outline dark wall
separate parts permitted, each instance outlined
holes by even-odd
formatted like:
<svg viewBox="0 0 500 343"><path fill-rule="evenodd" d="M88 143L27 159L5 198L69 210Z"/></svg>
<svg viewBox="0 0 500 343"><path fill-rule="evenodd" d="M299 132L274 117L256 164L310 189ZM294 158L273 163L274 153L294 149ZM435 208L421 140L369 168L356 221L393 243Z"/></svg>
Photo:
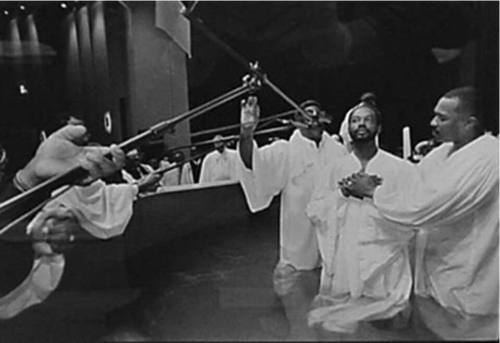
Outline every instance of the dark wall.
<svg viewBox="0 0 500 343"><path fill-rule="evenodd" d="M119 141L129 133L124 131L122 126L124 111L130 115L127 107L120 107L120 99L128 99L130 91L127 76L128 64L127 33L127 16L126 9L117 2L94 2L72 10L66 17L65 33L67 38L64 48L66 72L66 92L65 96L68 101L67 112L78 115L83 118L91 132L93 140L103 144ZM106 132L103 119L108 111L112 120L111 132Z"/></svg>
<svg viewBox="0 0 500 343"><path fill-rule="evenodd" d="M20 41L25 42L37 39L53 53L39 56L28 55L22 51L15 57L4 48L0 54L0 83L2 115L0 125L1 143L5 146L10 156L11 168L16 169L25 164L37 147L41 130L51 132L61 126L63 117L74 115L83 119L91 133L93 141L105 144L121 141L160 121L186 111L188 107L185 54L170 38L165 32L155 26L155 2L68 2L66 8L62 8L59 2L47 2L25 3L27 9L22 12L18 9L20 3L13 2L8 4L11 18L0 17L0 37L7 42ZM169 144L188 143L189 123L179 125L173 139L165 138ZM111 118L111 133L105 130L104 120L107 113ZM19 84L25 85L29 90L28 94L19 94ZM38 31L38 37L33 37L33 28ZM22 145L15 137L23 137Z"/></svg>
<svg viewBox="0 0 500 343"><path fill-rule="evenodd" d="M161 121L166 120L184 112L188 110L187 76L185 54L164 31L156 27L155 20L156 2L132 2L127 2L131 15L131 59L128 70L131 84L131 114L130 132L135 134ZM165 135L165 143L169 146L189 144L189 122L185 121L176 126L174 134Z"/></svg>
<svg viewBox="0 0 500 343"><path fill-rule="evenodd" d="M336 133L347 110L355 105L363 92L372 91L376 93L383 116L382 146L398 154L402 144L402 128L407 125L411 127L413 144L430 137L429 125L437 99L451 88L473 83L477 69L489 70L490 66L475 63L476 50L472 47L458 57L440 64L430 49L437 47L448 49L461 48L469 42L479 40L478 29L498 21L497 11L491 8L490 21L484 21L472 2L280 2L268 1L230 2L199 2L194 12L211 30L250 60L258 60L272 81L298 102L308 98L316 98L334 118L328 130ZM193 104L198 104L237 84L246 71L197 30L193 28L193 58L189 63L190 99ZM238 122L239 104L230 104L211 115L197 119L191 123L194 131ZM258 94L264 116L290 109L283 101L265 89ZM489 40L487 50L498 51L497 42ZM341 30L349 30L350 40L345 39ZM498 34L492 26L490 31L498 42ZM492 73L493 82L498 83L498 74ZM489 59L489 63L498 66L498 60Z"/></svg>
<svg viewBox="0 0 500 343"><path fill-rule="evenodd" d="M481 2L476 5L478 19L482 24L478 29L477 58L476 63L478 67L478 72L476 84L480 92L479 114L484 121L486 130L490 131L494 134L498 135L499 129L499 70L498 66L499 58L499 25L498 20L499 6L498 2Z"/></svg>

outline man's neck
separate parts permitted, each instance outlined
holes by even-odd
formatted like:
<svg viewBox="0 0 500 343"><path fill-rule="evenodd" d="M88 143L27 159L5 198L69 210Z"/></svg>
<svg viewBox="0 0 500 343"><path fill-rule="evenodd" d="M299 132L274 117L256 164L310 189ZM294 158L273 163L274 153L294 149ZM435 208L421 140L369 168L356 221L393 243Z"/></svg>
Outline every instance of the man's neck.
<svg viewBox="0 0 500 343"><path fill-rule="evenodd" d="M378 150L374 140L369 140L371 141L356 141L352 142L353 152L358 159L363 162L363 161L367 162L368 161L372 158L374 157Z"/></svg>
<svg viewBox="0 0 500 343"><path fill-rule="evenodd" d="M299 130L299 131L302 136L303 137L314 142L318 149L323 138L323 132L321 135L317 136L309 134L308 133L303 131L304 130Z"/></svg>

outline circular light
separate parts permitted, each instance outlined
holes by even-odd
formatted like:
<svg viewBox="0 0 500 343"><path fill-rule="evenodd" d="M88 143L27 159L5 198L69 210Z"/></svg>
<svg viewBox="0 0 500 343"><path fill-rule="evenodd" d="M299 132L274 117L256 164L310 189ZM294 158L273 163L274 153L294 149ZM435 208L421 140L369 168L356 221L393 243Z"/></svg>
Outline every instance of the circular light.
<svg viewBox="0 0 500 343"><path fill-rule="evenodd" d="M67 8L67 4L63 2L63 3L60 4L61 8L66 9Z"/></svg>
<svg viewBox="0 0 500 343"><path fill-rule="evenodd" d="M19 92L21 95L25 95L29 93L27 88L24 84L20 84L19 87Z"/></svg>
<svg viewBox="0 0 500 343"><path fill-rule="evenodd" d="M20 10L24 11L26 8L24 5L20 5Z"/></svg>
<svg viewBox="0 0 500 343"><path fill-rule="evenodd" d="M103 118L104 120L104 128L107 133L110 134L112 133L112 120L111 115L109 111L107 111L104 116Z"/></svg>
<svg viewBox="0 0 500 343"><path fill-rule="evenodd" d="M3 11L4 15L9 15L9 11L5 10Z"/></svg>

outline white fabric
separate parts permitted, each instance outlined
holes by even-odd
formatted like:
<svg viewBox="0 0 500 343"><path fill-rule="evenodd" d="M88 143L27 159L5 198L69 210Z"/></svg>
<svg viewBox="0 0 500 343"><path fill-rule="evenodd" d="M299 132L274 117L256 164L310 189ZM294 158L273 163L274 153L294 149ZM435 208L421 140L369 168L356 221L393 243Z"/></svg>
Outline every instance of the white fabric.
<svg viewBox="0 0 500 343"><path fill-rule="evenodd" d="M498 163L499 143L497 138L487 134L478 138L448 156L452 144L443 144L434 150L422 160L419 166L422 181L398 195L381 188L375 191L374 202L383 216L392 221L405 225L416 226L422 229L417 238L416 257L416 280L415 293L424 297L433 297L441 306L466 317L478 315L498 315L499 269L498 250L499 212L498 194L499 176Z"/></svg>
<svg viewBox="0 0 500 343"><path fill-rule="evenodd" d="M182 167L182 172L179 176L179 168L172 169L165 173L163 175L159 182L159 184L163 187L182 185L189 184L193 184L194 180L192 170L190 163L184 163ZM160 163L160 168L167 168L175 165L175 163L171 163L167 161L162 160Z"/></svg>
<svg viewBox="0 0 500 343"><path fill-rule="evenodd" d="M315 300L315 309L310 312L309 321L311 325L320 324L327 330L353 333L356 329L359 321L390 318L405 308L408 304L412 281L408 249L408 243L414 233L412 229L392 224L382 219L370 201L344 197L338 189L337 182L344 177L362 169L359 159L352 153L323 170L311 201L307 208L307 212L318 231L323 264L319 294ZM370 174L376 174L384 179L381 187L396 191L404 188L415 176L414 168L407 162L380 149L367 165L365 171Z"/></svg>
<svg viewBox="0 0 500 343"><path fill-rule="evenodd" d="M53 200L46 205L43 209L50 209L59 206L68 207L76 217L81 227L97 238L106 239L119 235L123 233L133 213L133 203L136 197L138 190L137 186L126 184L114 184L106 185L103 181L99 180L88 186L83 187L77 186L73 187L62 195Z"/></svg>
<svg viewBox="0 0 500 343"><path fill-rule="evenodd" d="M133 203L138 191L137 187L128 184L108 185L99 180L86 187L75 186L43 207L47 210L61 206L68 208L76 217L81 227L94 236L104 240L123 233L133 213ZM46 299L59 283L64 271L64 255L56 254L49 256L45 256L35 259L32 269L23 283L0 300L0 318L11 318L28 307L39 303ZM36 222L40 212L27 227L28 235L31 230L31 223Z"/></svg>
<svg viewBox="0 0 500 343"><path fill-rule="evenodd" d="M237 152L234 150L225 148L221 154L218 150L213 151L206 155L203 161L201 169L199 182L200 184L205 183L218 181L231 180L236 180L236 176L235 165L237 157Z"/></svg>
<svg viewBox="0 0 500 343"><path fill-rule="evenodd" d="M312 194L317 171L323 167L329 160L335 161L346 153L342 145L325 133L324 134L318 148L315 142L302 136L299 130L295 130L289 141L279 140L263 147L259 148L254 143L252 166L252 170L248 170L244 165L238 152L237 172L240 182L244 191L249 208L253 212L259 211L268 207L275 195L281 193L280 226L280 263L291 264L297 270L306 269L313 269L319 266L319 256L317 239L314 229L305 213L306 206Z"/></svg>
<svg viewBox="0 0 500 343"><path fill-rule="evenodd" d="M352 139L349 133L349 117L352 111L350 109L346 114L341 124L339 131L339 136L342 137L343 143L347 150L350 152L352 151Z"/></svg>
<svg viewBox="0 0 500 343"><path fill-rule="evenodd" d="M44 256L34 260L31 272L19 286L8 294L0 299L0 319L7 319L15 316L25 309L29 307L42 302L55 290L59 283L63 274L65 261L63 255L58 255Z"/></svg>
<svg viewBox="0 0 500 343"><path fill-rule="evenodd" d="M130 184L135 184L151 173L154 172L154 168L151 166L147 164L143 164L141 163L137 169L137 170L139 174L139 178L137 179L124 169L121 170L122 176L125 181Z"/></svg>

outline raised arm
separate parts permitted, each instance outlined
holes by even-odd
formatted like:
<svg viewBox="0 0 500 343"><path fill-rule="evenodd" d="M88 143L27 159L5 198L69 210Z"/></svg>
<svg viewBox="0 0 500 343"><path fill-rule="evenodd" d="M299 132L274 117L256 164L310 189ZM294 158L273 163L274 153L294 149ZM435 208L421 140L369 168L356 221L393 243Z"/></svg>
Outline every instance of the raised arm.
<svg viewBox="0 0 500 343"><path fill-rule="evenodd" d="M242 100L241 105L241 123L239 147L239 152L241 159L247 169L252 169L253 146L253 133L258 123L260 115L260 109L257 101L257 97L251 96L246 100Z"/></svg>

